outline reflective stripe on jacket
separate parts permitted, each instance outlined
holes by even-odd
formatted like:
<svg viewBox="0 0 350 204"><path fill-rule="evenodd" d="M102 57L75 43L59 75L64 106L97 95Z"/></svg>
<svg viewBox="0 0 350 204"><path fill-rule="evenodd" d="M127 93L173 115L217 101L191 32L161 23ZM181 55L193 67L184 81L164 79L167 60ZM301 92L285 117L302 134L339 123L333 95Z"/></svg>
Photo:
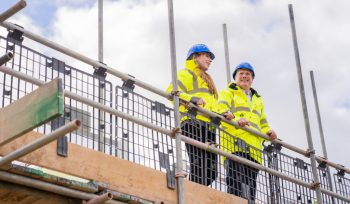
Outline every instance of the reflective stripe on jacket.
<svg viewBox="0 0 350 204"><path fill-rule="evenodd" d="M217 105L217 100L212 93L210 93L207 83L202 79L199 75L200 70L198 69L196 64L194 60L187 60L185 65L185 69L178 71L177 75L178 81L178 90L180 93L179 98L185 101L189 102L192 97L196 97L201 98L206 102L204 108L211 111L216 111ZM210 121L209 118L198 113L195 119L201 120L206 122ZM185 113L188 111L183 105L180 105L180 112ZM171 83L167 89L167 93L171 93L173 88ZM180 122L190 118L183 115Z"/></svg>
<svg viewBox="0 0 350 204"><path fill-rule="evenodd" d="M252 98L251 102L241 88L234 83L228 85L228 89L224 90L219 93L218 106L218 112L223 113L229 111L231 111L235 117L233 120L236 121L241 118L245 118L249 123L249 127L266 134L270 128L266 119L264 111L264 104L259 94L253 89L251 89L252 94ZM249 152L251 157L261 164L262 160L260 150L262 150L262 143L264 139L258 136L256 136L244 130L236 128L233 126L226 123L222 123L223 128L228 134L222 132L220 139L221 148L230 153L235 152ZM251 146L255 148L244 147L246 143ZM233 139L230 135L231 135L236 137L240 139Z"/></svg>

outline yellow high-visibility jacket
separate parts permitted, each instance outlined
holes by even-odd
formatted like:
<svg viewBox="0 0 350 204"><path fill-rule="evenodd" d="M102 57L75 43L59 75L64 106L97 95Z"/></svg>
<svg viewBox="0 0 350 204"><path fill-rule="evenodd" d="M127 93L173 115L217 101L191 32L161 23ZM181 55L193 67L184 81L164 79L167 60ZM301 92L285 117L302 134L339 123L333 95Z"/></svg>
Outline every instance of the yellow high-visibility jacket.
<svg viewBox="0 0 350 204"><path fill-rule="evenodd" d="M245 118L249 123L249 127L261 132L265 134L270 130L264 111L264 104L261 97L255 90L251 88L252 96L251 102L241 88L234 83L230 83L227 89L220 92L218 102L218 112L223 113L229 111L231 111L235 117L233 120L236 121L241 118ZM252 134L241 129L236 128L228 123L222 123L222 128L226 131L221 133L220 138L220 147L224 150L230 153L237 152L244 152L249 153L251 157L259 163L263 162L262 161L260 150L262 150L262 143L265 139L261 137ZM237 140L230 136L230 135L234 136L242 140L247 144L256 148L245 148L241 141ZM230 134L226 134L226 132Z"/></svg>
<svg viewBox="0 0 350 204"><path fill-rule="evenodd" d="M215 98L213 93L210 93L207 83L201 78L199 74L200 72L194 60L187 60L185 65L185 69L180 70L177 74L178 82L178 91L180 92L179 97L181 99L188 102L190 101L192 97L196 97L201 98L206 102L204 108L211 111L216 111L217 105L217 99ZM196 119L206 122L209 122L210 120L207 116L202 115L198 112ZM182 104L179 108L181 113L185 113L188 111ZM167 89L167 93L172 93L173 88L171 83ZM190 118L182 114L182 115L181 122Z"/></svg>

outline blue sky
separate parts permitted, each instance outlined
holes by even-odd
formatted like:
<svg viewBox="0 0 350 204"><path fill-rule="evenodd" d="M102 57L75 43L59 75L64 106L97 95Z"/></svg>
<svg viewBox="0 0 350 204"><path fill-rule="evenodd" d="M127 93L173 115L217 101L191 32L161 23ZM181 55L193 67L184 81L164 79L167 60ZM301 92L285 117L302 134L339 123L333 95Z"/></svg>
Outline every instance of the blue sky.
<svg viewBox="0 0 350 204"><path fill-rule="evenodd" d="M348 131L350 120L350 99L347 94L350 89L350 59L348 55L350 48L350 11L350 2L346 0L333 1L329 0L290 0L239 1L225 0L174 0L177 64L179 69L183 66L185 56L189 47L196 43L206 43L216 55L209 72L213 77L219 89L225 89L226 83L224 53L222 31L222 24L226 22L228 31L231 68L242 61L248 61L256 68L256 77L253 85L263 97L266 105L266 113L271 125L278 133L281 139L298 147L307 148L307 144L298 85L288 12L288 4L293 3L302 68L314 143L318 155L322 154L314 105L309 74L309 70L314 70L323 125L330 160L350 167L349 150L350 138ZM132 75L165 90L171 79L170 72L170 55L167 12L167 1L151 0L139 1L127 0L105 1L104 16L105 63L121 71ZM74 1L62 0L47 1L33 0L28 2L27 7L9 20L25 26L38 34L62 45L73 49L93 59L97 59L97 0L78 0ZM17 2L13 0L1 1L0 11ZM75 65L75 61L64 56L59 56L69 64ZM35 44L38 49L43 48ZM7 33L3 28L2 33Z"/></svg>
<svg viewBox="0 0 350 204"><path fill-rule="evenodd" d="M57 9L62 6L67 6L73 8L90 7L94 5L96 1L94 0L75 0L71 1L65 0L52 0L48 1L44 0L28 0L27 2L27 6L19 12L19 14L29 16L39 27L43 28L48 31L51 24L54 19ZM17 0L5 0L1 2L1 8L9 8L18 2Z"/></svg>

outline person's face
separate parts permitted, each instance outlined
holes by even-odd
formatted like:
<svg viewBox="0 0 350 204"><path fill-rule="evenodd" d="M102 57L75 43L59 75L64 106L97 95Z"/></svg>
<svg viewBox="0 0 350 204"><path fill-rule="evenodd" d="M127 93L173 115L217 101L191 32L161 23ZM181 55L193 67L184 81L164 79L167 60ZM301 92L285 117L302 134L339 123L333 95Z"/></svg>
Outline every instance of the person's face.
<svg viewBox="0 0 350 204"><path fill-rule="evenodd" d="M207 71L210 66L210 65L212 61L211 57L210 59L210 54L208 53L199 53L197 56L196 54L194 58L197 64L199 69L201 69L205 71Z"/></svg>
<svg viewBox="0 0 350 204"><path fill-rule="evenodd" d="M251 71L244 69L239 69L236 74L235 79L236 84L243 89L248 91L251 87L251 85L253 81L253 76Z"/></svg>

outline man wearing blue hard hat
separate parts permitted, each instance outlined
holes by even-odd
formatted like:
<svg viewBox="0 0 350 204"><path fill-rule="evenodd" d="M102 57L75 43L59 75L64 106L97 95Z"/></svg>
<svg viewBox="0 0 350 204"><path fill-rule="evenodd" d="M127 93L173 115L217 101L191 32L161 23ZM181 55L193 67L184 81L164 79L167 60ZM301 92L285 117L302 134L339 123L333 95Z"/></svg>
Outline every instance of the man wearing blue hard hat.
<svg viewBox="0 0 350 204"><path fill-rule="evenodd" d="M203 44L195 44L188 51L186 58L185 68L181 70L177 73L179 97L182 102L179 108L182 116L181 119L181 129L183 135L204 143L216 143L216 129L211 125L210 120L207 116L203 115L195 109L189 109L183 104L190 102L205 109L212 111L216 111L218 94L216 87L211 77L207 72L215 56L207 46ZM204 185L209 185L217 178L217 164L218 160L216 154L206 151L189 144L186 144L186 149L189 157L190 169L189 180ZM170 84L166 92L172 93L173 88Z"/></svg>
<svg viewBox="0 0 350 204"><path fill-rule="evenodd" d="M232 74L235 83L230 83L227 89L220 92L218 102L218 112L224 115L226 119L236 121L241 128L246 126L269 136L272 141L277 138L275 131L271 129L267 121L264 109L264 104L262 98L256 90L252 88L252 84L255 77L255 72L253 67L250 63L244 62L237 65ZM223 122L222 127L226 130L220 136L220 147L227 152L237 155L259 164L262 164L262 142L266 139L243 130ZM224 161L226 173L227 192L239 196L247 198L251 203L255 201L256 185L256 179L258 174L258 170L243 164L224 158Z"/></svg>

